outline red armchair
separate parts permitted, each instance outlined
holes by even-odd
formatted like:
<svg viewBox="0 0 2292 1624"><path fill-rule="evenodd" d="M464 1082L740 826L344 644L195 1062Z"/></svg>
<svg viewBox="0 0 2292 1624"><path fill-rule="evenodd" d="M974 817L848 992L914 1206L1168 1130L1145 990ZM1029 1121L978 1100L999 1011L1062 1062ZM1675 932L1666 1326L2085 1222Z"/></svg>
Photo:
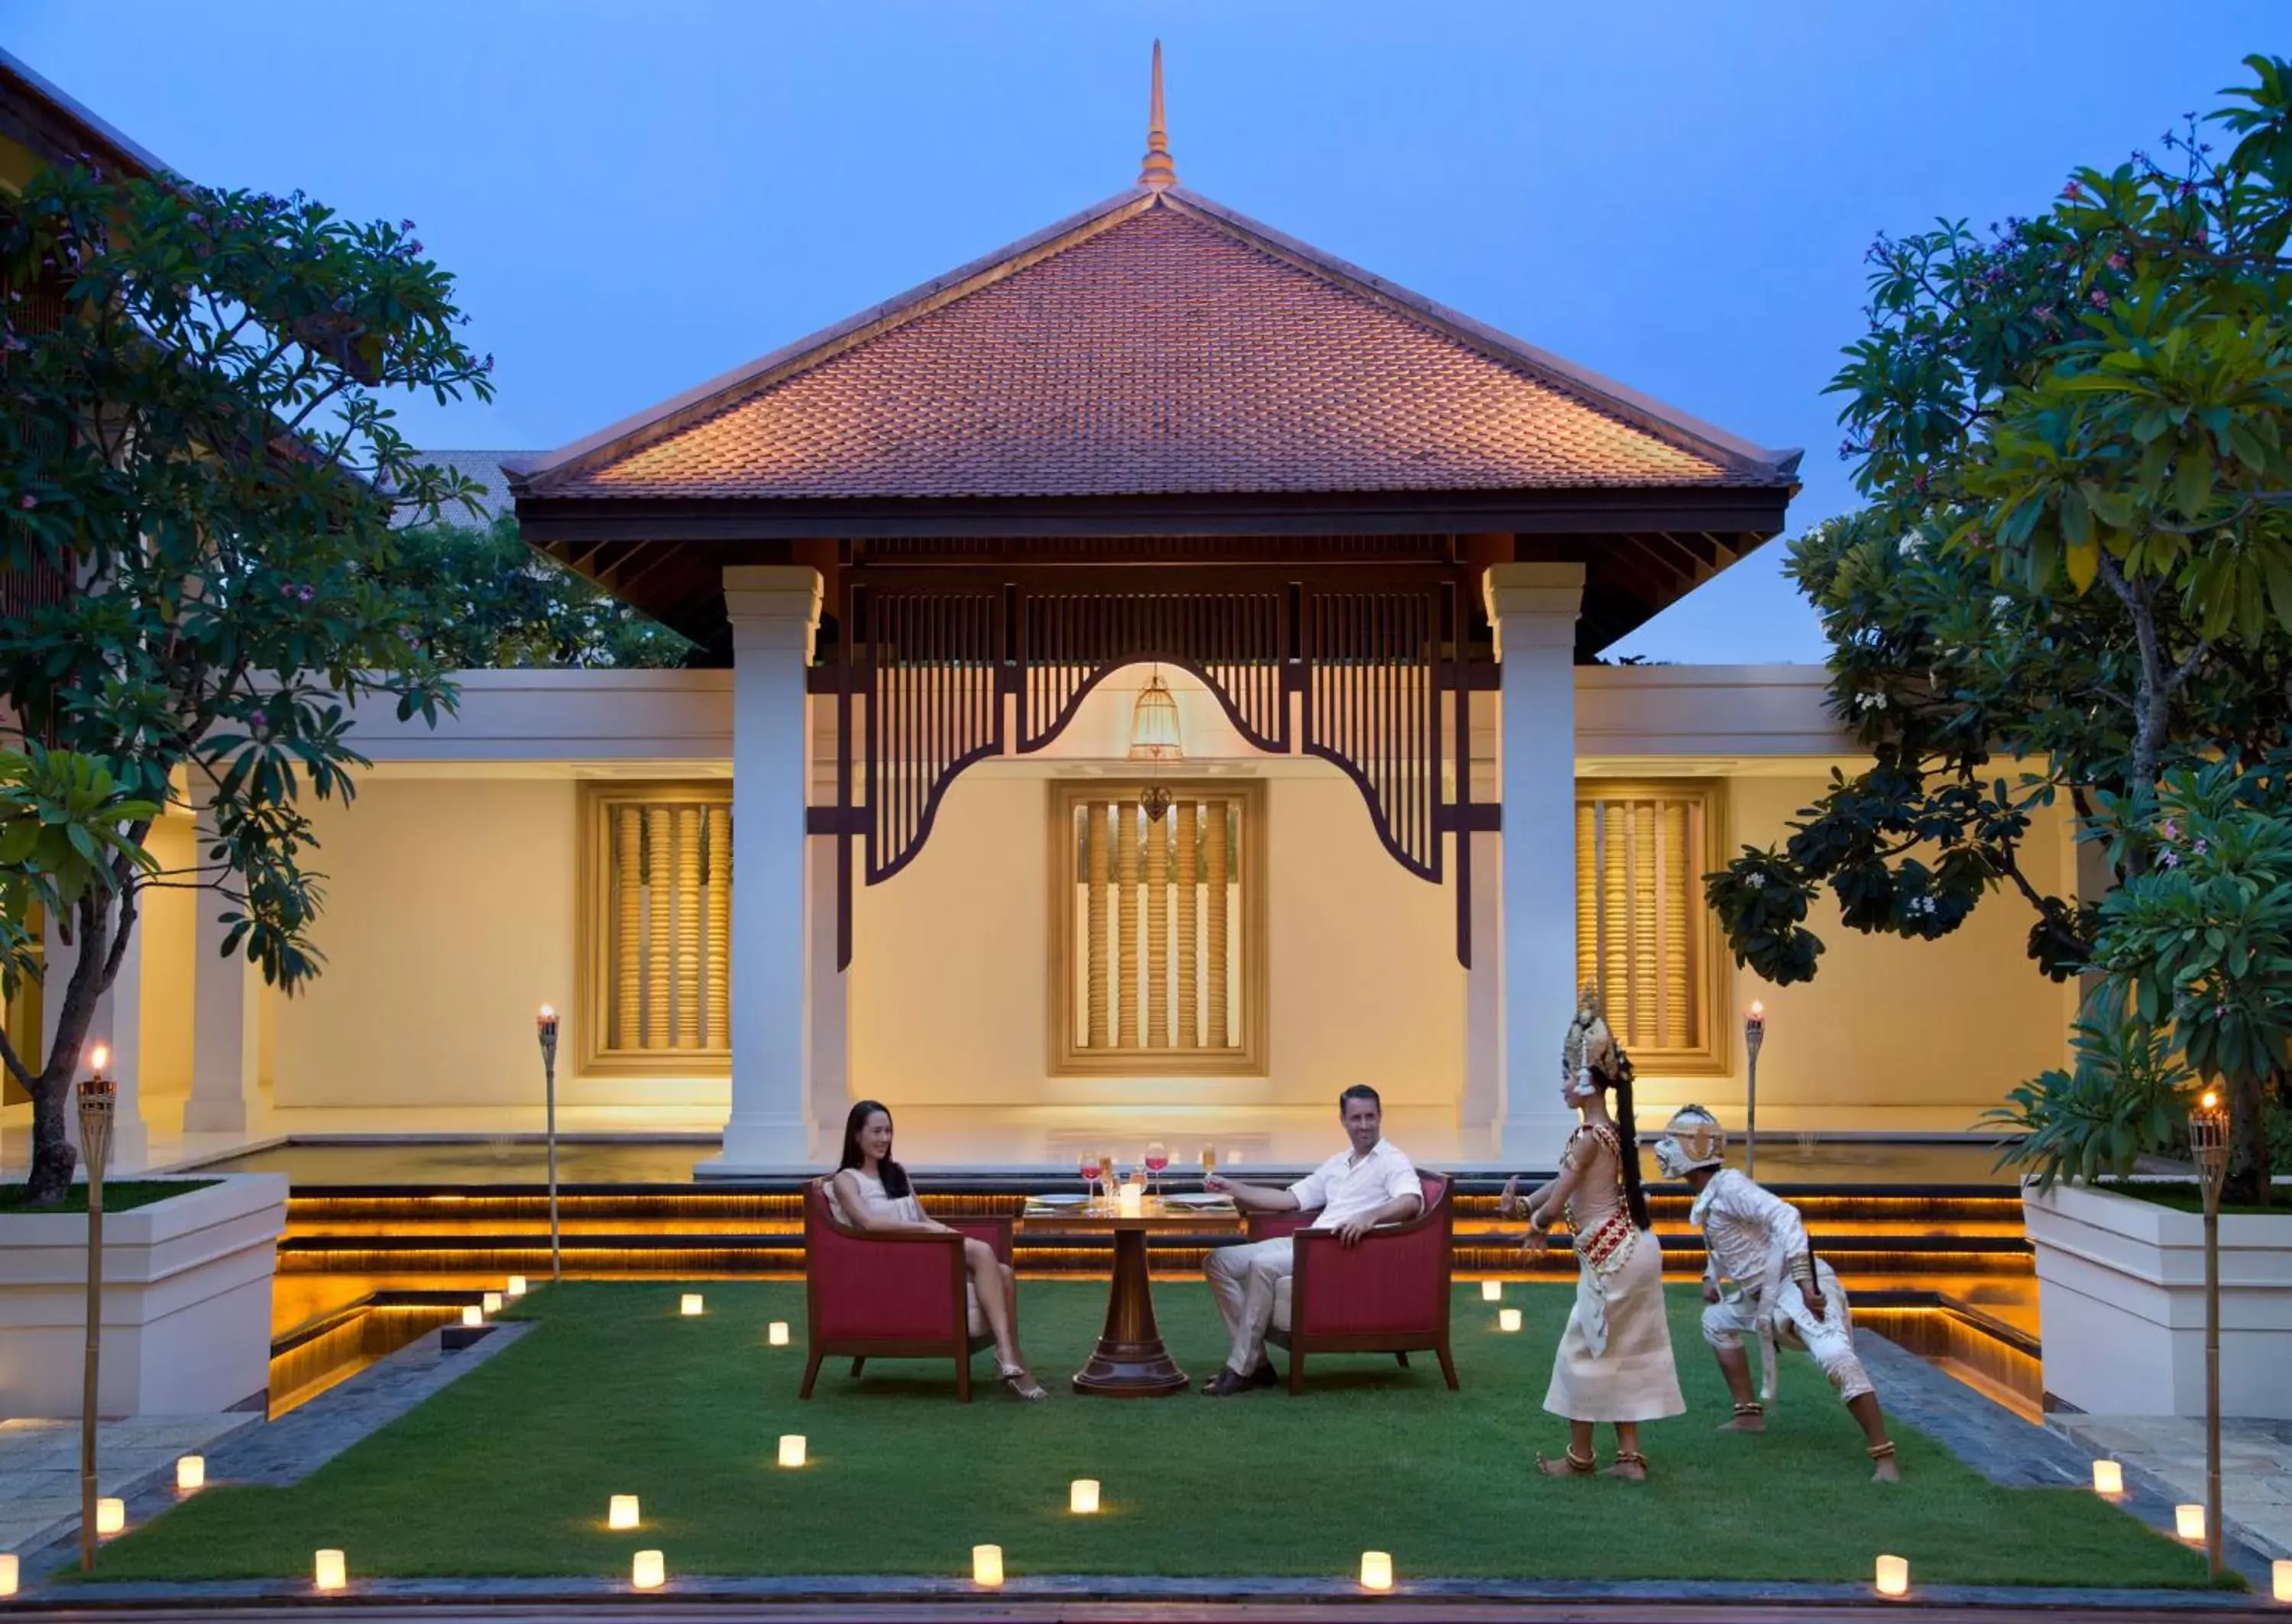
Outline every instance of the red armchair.
<svg viewBox="0 0 2292 1624"><path fill-rule="evenodd" d="M1348 1250L1334 1231L1308 1230L1311 1211L1249 1214L1247 1226L1251 1242L1292 1235L1295 1250L1285 1325L1279 1301L1267 1340L1288 1350L1288 1389L1300 1393L1308 1353L1391 1352L1405 1368L1409 1350L1433 1350L1449 1390L1458 1387L1450 1347L1453 1210L1448 1176L1419 1172L1424 1206L1417 1216L1405 1222L1380 1227Z"/></svg>
<svg viewBox="0 0 2292 1624"><path fill-rule="evenodd" d="M956 1234L870 1234L836 1221L828 1204L823 1181L807 1184L803 1199L809 1355L798 1396L811 1398L820 1363L830 1355L851 1356L851 1375L859 1378L868 1357L948 1357L955 1361L958 1399L971 1401L971 1355L993 1344L991 1336L972 1334L968 1322L964 1240L985 1239L1006 1264L1011 1258L1011 1221L1001 1218L964 1218L948 1221Z"/></svg>

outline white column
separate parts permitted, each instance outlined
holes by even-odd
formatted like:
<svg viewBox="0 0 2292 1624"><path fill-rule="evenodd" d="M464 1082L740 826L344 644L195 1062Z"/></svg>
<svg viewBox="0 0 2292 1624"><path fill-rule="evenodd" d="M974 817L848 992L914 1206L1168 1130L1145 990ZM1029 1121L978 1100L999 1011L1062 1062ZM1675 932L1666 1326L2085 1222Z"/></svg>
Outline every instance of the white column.
<svg viewBox="0 0 2292 1624"><path fill-rule="evenodd" d="M1554 1168L1575 1119L1558 1094L1562 1045L1576 1001L1575 771L1575 625L1579 615L1585 573L1580 563L1514 563L1490 566L1484 588L1500 664L1498 745L1502 808L1502 963L1503 1100L1498 1143L1504 1159L1525 1169Z"/></svg>
<svg viewBox="0 0 2292 1624"><path fill-rule="evenodd" d="M1489 1154L1501 1154L1505 1105L1504 1051L1503 856L1500 834L1485 832L1468 834L1472 850L1471 962L1467 974L1465 1091L1459 1122L1471 1144L1483 1133Z"/></svg>
<svg viewBox="0 0 2292 1624"><path fill-rule="evenodd" d="M821 602L820 577L805 567L743 566L725 568L724 593L733 648L733 830L731 1098L722 1154L695 1170L702 1177L789 1170L808 1164L811 1153L806 1091L806 833L811 711L805 684Z"/></svg>
<svg viewBox="0 0 2292 1624"><path fill-rule="evenodd" d="M839 1141L850 1102L848 1064L848 975L837 968L837 908L836 866L843 843L830 834L812 836L807 840L805 906L808 943L805 1057L810 1112L819 1146L832 1149Z"/></svg>
<svg viewBox="0 0 2292 1624"><path fill-rule="evenodd" d="M218 917L230 905L216 894L202 893L198 896L194 953L194 1041L192 1073L183 1121L183 1132L245 1134L258 1073L261 975L244 955L244 945L226 958L222 950L228 929ZM198 824L196 849L202 863L213 840L213 823L203 810Z"/></svg>

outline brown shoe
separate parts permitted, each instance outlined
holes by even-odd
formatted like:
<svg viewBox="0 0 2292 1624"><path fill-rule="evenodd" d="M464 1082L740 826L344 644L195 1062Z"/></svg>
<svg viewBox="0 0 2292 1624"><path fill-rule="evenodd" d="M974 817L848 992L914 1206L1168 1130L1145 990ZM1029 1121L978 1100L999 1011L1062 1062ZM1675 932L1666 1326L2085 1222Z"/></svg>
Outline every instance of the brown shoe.
<svg viewBox="0 0 2292 1624"><path fill-rule="evenodd" d="M1222 1367L1217 1375L1201 1387L1203 1396L1217 1398L1235 1395L1249 1392L1261 1384L1252 1377L1238 1374L1229 1367Z"/></svg>

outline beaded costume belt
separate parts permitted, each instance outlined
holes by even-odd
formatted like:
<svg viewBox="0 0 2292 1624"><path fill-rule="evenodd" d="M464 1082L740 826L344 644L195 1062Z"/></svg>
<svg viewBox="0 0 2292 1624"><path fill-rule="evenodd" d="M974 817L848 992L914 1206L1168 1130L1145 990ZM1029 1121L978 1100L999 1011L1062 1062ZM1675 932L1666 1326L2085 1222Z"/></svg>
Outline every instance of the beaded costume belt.
<svg viewBox="0 0 2292 1624"><path fill-rule="evenodd" d="M1586 1233L1578 1230L1575 1245L1580 1258L1600 1274L1611 1273L1627 1260L1630 1248L1638 1233L1627 1212L1619 1209Z"/></svg>

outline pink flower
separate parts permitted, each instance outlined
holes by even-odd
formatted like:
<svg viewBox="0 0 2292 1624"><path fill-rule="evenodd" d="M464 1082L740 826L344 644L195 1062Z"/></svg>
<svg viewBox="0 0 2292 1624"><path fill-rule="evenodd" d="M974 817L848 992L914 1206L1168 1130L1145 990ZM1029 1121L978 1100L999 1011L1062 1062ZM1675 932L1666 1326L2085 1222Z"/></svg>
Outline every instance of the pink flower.
<svg viewBox="0 0 2292 1624"><path fill-rule="evenodd" d="M2105 293L2096 287L2089 295L2090 301L2096 310L2107 310L2110 301Z"/></svg>
<svg viewBox="0 0 2292 1624"><path fill-rule="evenodd" d="M19 502L20 508L26 511L34 510L38 504L37 498L33 494L27 493L20 496Z"/></svg>
<svg viewBox="0 0 2292 1624"><path fill-rule="evenodd" d="M2127 262L2122 253L2112 253L2107 257L2106 263L2110 269L2121 270L2126 268Z"/></svg>
<svg viewBox="0 0 2292 1624"><path fill-rule="evenodd" d="M2061 195L2066 198L2079 198L2082 195L2081 183L2072 179L2065 185Z"/></svg>

